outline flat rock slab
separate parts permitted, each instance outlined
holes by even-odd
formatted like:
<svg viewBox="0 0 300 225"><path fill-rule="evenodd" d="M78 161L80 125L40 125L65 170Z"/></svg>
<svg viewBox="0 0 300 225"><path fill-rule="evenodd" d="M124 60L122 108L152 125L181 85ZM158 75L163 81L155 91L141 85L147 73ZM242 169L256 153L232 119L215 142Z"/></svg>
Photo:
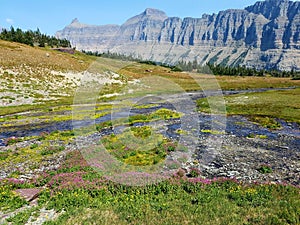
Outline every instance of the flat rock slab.
<svg viewBox="0 0 300 225"><path fill-rule="evenodd" d="M29 202L32 201L37 198L40 193L43 189L41 188L33 188L29 189L19 189L15 190L15 192L25 199L25 200Z"/></svg>

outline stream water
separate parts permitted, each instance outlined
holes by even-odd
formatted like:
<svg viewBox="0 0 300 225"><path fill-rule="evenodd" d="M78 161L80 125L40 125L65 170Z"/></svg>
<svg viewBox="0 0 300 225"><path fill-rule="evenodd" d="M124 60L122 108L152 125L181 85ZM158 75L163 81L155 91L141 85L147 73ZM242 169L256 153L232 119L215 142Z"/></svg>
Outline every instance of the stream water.
<svg viewBox="0 0 300 225"><path fill-rule="evenodd" d="M163 98L155 98L147 102L148 103L155 104L155 106L148 108L131 108L133 109L124 108L96 119L97 120L79 120L73 121L71 120L59 122L51 122L47 123L43 122L26 125L15 126L11 129L0 133L0 146L5 146L5 139L12 137L20 137L37 136L44 132L50 132L58 130L62 131L67 130L71 130L74 128L80 128L116 119L125 118L134 115L151 113L161 108L176 109L169 101L159 101ZM226 118L226 125L224 128L225 133L239 137L246 137L250 135L255 135L265 136L266 138L275 140L284 135L290 137L287 148L299 151L300 141L300 132L299 125L295 123L288 123L282 120L278 120L282 127L280 130L270 130L250 122L245 117L239 116L230 116ZM196 92L183 95L178 94L166 97L163 99L176 99L184 105L186 96L194 100L200 98L210 95L216 95L221 93L219 92L206 92L205 94L202 92ZM166 122L166 130L165 135L170 138L178 139L180 135L177 131L182 128L181 120L170 120ZM212 116L200 113L198 113L200 130L212 130ZM261 89L257 90L225 91L221 94L227 95L250 92L260 92L269 90L271 89ZM36 114L35 112L30 112L26 115L28 116ZM199 135L210 135L207 133L203 133L199 132ZM133 124L137 126L142 124Z"/></svg>

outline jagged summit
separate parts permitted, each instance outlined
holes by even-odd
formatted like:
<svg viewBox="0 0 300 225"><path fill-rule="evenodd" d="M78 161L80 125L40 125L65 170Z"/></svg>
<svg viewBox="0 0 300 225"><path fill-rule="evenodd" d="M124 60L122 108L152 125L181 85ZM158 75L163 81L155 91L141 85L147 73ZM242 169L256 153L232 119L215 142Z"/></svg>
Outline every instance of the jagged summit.
<svg viewBox="0 0 300 225"><path fill-rule="evenodd" d="M224 9L218 13L210 15L205 14L200 18L193 18L189 17L182 19L178 17L168 17L165 12L157 9L147 8L141 13L129 19L122 26L94 26L82 24L76 19L62 31L57 32L58 38L66 38L76 45L77 49L105 52L109 51L138 57L168 63L175 63L181 60L188 61L196 60L203 64L209 63L224 64L231 66L242 65L259 68L274 68L286 70L294 69L300 71L300 2L285 0L268 0L260 1L244 9L228 10Z"/></svg>
<svg viewBox="0 0 300 225"><path fill-rule="evenodd" d="M288 2L291 0L266 0L266 2L278 3L283 2Z"/></svg>
<svg viewBox="0 0 300 225"><path fill-rule="evenodd" d="M78 19L79 18L76 18L72 20L71 24L80 23Z"/></svg>
<svg viewBox="0 0 300 225"><path fill-rule="evenodd" d="M81 22L77 19L79 18L74 18L71 22L67 27L78 28L79 28L83 27L88 26L88 25L80 23Z"/></svg>
<svg viewBox="0 0 300 225"><path fill-rule="evenodd" d="M80 23L78 19L76 18L72 20L71 24L78 23Z"/></svg>
<svg viewBox="0 0 300 225"><path fill-rule="evenodd" d="M146 17L150 19L163 21L168 18L168 17L165 12L162 11L157 9L152 8L148 8L141 14L139 15L143 15L141 16Z"/></svg>
<svg viewBox="0 0 300 225"><path fill-rule="evenodd" d="M149 20L160 21L162 22L168 18L168 16L163 11L156 9L150 8L146 8L145 11L138 15L131 18L126 21L124 25L136 24L137 23L144 20Z"/></svg>
<svg viewBox="0 0 300 225"><path fill-rule="evenodd" d="M166 13L158 9L151 8L147 8L143 13L144 15L151 16L155 15L156 16L160 16L167 17Z"/></svg>
<svg viewBox="0 0 300 225"><path fill-rule="evenodd" d="M291 18L289 19L293 19L295 15L299 13L300 7L300 3L299 1L279 0L265 0L267 1L262 1L256 2L254 5L244 8L249 12L257 14L261 14L265 17L270 20L274 20L279 17L282 16L287 16Z"/></svg>

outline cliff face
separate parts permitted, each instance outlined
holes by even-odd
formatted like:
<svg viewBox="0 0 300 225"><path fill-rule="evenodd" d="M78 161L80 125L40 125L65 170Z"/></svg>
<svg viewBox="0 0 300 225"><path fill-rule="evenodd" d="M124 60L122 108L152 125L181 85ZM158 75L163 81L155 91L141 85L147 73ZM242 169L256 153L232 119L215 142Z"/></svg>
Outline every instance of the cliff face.
<svg viewBox="0 0 300 225"><path fill-rule="evenodd" d="M82 24L75 20L61 31L56 32L57 37L69 39L73 46L80 50L87 50L103 52L115 52L167 63L174 63L179 60L192 61L196 59L199 63L221 63L229 65L244 65L259 68L275 68L283 70L300 70L300 2L294 2L286 0L268 0L262 2L258 2L253 5L241 10L227 10L211 15L204 15L200 18L186 18L168 17L164 12L154 9L146 9L143 13L128 20L121 26L116 25L94 26Z"/></svg>
<svg viewBox="0 0 300 225"><path fill-rule="evenodd" d="M114 38L120 27L119 25L107 25L99 26L83 24L78 21L78 19L74 19L70 25L66 26L63 30L56 33L56 37L65 38L70 40L72 46L80 50L89 50L93 51L96 49L101 52L102 51L107 51L111 43L112 38Z"/></svg>
<svg viewBox="0 0 300 225"><path fill-rule="evenodd" d="M287 0L271 0L264 2L257 2L255 5L247 7L246 10L251 13L257 14L261 14L271 22L264 24L261 42L261 50L264 51L270 49L288 49L292 48L299 49L300 45L299 43L300 19L300 2L291 2Z"/></svg>

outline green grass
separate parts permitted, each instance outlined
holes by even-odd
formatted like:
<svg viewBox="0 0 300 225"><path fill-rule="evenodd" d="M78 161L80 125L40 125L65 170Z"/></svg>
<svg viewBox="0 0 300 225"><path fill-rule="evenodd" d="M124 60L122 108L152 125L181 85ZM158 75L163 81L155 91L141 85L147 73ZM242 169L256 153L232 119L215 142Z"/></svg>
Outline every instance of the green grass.
<svg viewBox="0 0 300 225"><path fill-rule="evenodd" d="M140 122L148 122L158 120L163 120L176 119L181 117L181 114L175 111L163 108L156 110L156 111L149 114L142 114L131 116L130 116L128 120L129 124L132 124Z"/></svg>
<svg viewBox="0 0 300 225"><path fill-rule="evenodd" d="M226 133L224 131L212 130L207 130L209 129L203 130L202 128L201 132L203 133L207 133L215 135L221 135Z"/></svg>
<svg viewBox="0 0 300 225"><path fill-rule="evenodd" d="M258 171L263 174L270 173L272 173L273 170L272 169L269 165L262 165L259 169L258 167Z"/></svg>
<svg viewBox="0 0 300 225"><path fill-rule="evenodd" d="M173 72L169 69L164 67L136 63L132 63L124 67L117 72L124 75L130 80L133 79L138 79L142 78L145 79L157 76L162 78L160 85L154 82L153 87L154 91L158 89L156 86L161 86L165 93L171 92L174 89L178 91L183 90L187 91L204 90L214 90L218 89L227 90L241 90L263 88L272 88L285 87L300 86L300 80L292 80L289 78L259 77L225 76L216 76L209 74L184 73L180 72ZM145 72L150 69L152 73ZM176 87L177 84L180 88ZM151 83L149 86L152 87Z"/></svg>
<svg viewBox="0 0 300 225"><path fill-rule="evenodd" d="M30 111L30 113L26 115L18 115L4 116L0 119L0 123L2 123L2 127L0 127L0 131L14 131L17 126L24 126L23 130L27 128L24 127L28 124L48 123L57 122L77 120L94 120L110 113L111 105L100 105L98 104L93 107L92 106L64 105L55 107L51 107L48 105L40 106L40 108L37 107L34 111ZM20 107L20 110L25 109L24 107ZM13 108L18 110L18 107ZM29 130L33 127L28 127Z"/></svg>
<svg viewBox="0 0 300 225"><path fill-rule="evenodd" d="M266 127L273 129L280 128L280 126L275 118L283 119L287 121L300 123L300 103L299 99L300 93L300 87L295 89L278 91L270 91L259 93L254 93L240 94L228 96L225 96L226 108L228 115L245 115L249 117L252 121L260 124ZM199 110L207 113L211 113L209 102L210 101L217 105L216 97L209 97L207 100L206 98L197 100L197 105Z"/></svg>
<svg viewBox="0 0 300 225"><path fill-rule="evenodd" d="M12 188L11 185L5 185L5 182L0 185L0 207L1 211L4 211L17 209L26 204L27 204L27 202L15 193Z"/></svg>
<svg viewBox="0 0 300 225"><path fill-rule="evenodd" d="M2 45L8 47L1 50L0 54L9 54L3 58L3 65L8 68L21 64L19 60L23 63L24 58L28 61L28 68L39 71L35 76L36 80L34 84L26 84L28 77L19 75L17 77L21 86L28 85L33 89L28 93L21 93L25 97L32 95L35 99L35 105L24 105L5 107L0 107L0 116L26 111L38 109L43 109L57 105L72 105L75 88L67 87L63 88L63 93L68 93L69 97L57 94L57 90L53 89L53 93L49 95L55 95L58 99L54 101L48 101L36 92L46 85L51 83L50 78L56 81L64 78L54 77L49 74L44 74L39 70L44 68L60 71L83 71L87 69L91 72L96 72L98 73L110 71L120 74L122 80L124 85L115 84L111 85L105 85L100 94L117 93L122 92L128 80L137 79L143 79L145 85L150 87L149 90L144 88L140 94L137 87L135 94L125 94L129 97L145 95L145 93L170 93L187 91L219 89L226 90L285 87L296 86L300 86L300 80L292 80L288 78L256 77L247 77L215 76L204 74L192 74L177 72L173 72L168 68L132 62L128 62L110 59L91 57L78 52L73 55L26 46L19 44L1 41ZM19 58L20 54L13 51L8 51L7 48L17 48L28 57ZM50 53L52 57L46 58L44 57L46 52ZM108 101L112 99L103 98L99 95L101 101ZM158 86L156 76L162 78ZM8 75L3 78L9 81L12 77ZM151 69L153 73L144 72ZM47 92L51 89L46 88ZM37 65L43 65L41 68ZM35 56L33 61L31 58ZM48 81L45 77L49 77Z"/></svg>
<svg viewBox="0 0 300 225"><path fill-rule="evenodd" d="M26 183L7 180L0 183L0 210L4 212L13 210L21 207L27 203L15 194L14 190L19 188L48 186L39 196L38 206L21 212L5 221L15 224L24 224L31 215L38 217L40 208L53 209L59 213L64 211L56 220L43 223L48 225L63 224L172 224L200 224L224 224L281 224L287 224L298 225L300 221L300 200L299 187L271 184L256 184L246 185L233 180L223 179L213 181L196 178L182 178L175 176L158 183L144 186L129 186L111 182L107 180L88 166L79 152L71 152L66 156L66 160L57 170L42 174L38 178ZM266 164L257 169L262 173L268 173L270 169Z"/></svg>
<svg viewBox="0 0 300 225"><path fill-rule="evenodd" d="M57 101L50 101L38 104L22 105L14 106L0 107L0 116L8 115L22 112L31 111L47 110L52 107L62 105L60 106L66 105L70 105L73 103L73 99L71 98L63 98Z"/></svg>
<svg viewBox="0 0 300 225"><path fill-rule="evenodd" d="M145 109L157 107L160 105L158 104L143 104L139 105L134 105L133 108L138 109Z"/></svg>
<svg viewBox="0 0 300 225"><path fill-rule="evenodd" d="M45 223L47 224L93 224L97 221L104 224L200 224L219 224L299 224L299 189L290 186L264 185L243 186L230 181L215 183L209 185L197 184L182 181L177 184L169 181L166 181L155 185L142 187L131 187L114 184L110 184L102 189L93 191L85 190L61 191L51 196L46 192L43 193L41 199L48 201L47 206L49 209L54 208L60 212L63 208L66 212L55 221Z"/></svg>
<svg viewBox="0 0 300 225"><path fill-rule="evenodd" d="M107 128L113 126L128 125L132 125L136 123L144 123L161 120L177 119L183 116L179 113L175 111L163 108L162 108L148 114L139 114L131 116L127 118L115 119L117 120L111 121L107 121L96 125L96 129L99 131L105 128Z"/></svg>
<svg viewBox="0 0 300 225"><path fill-rule="evenodd" d="M28 209L18 213L14 216L6 220L9 222L16 225L21 225L25 224L33 213L37 211L38 208L32 208Z"/></svg>
<svg viewBox="0 0 300 225"><path fill-rule="evenodd" d="M119 160L125 163L130 165L139 166L154 165L163 161L167 155L168 152L175 150L176 143L172 143L172 141L165 138L160 134L156 134L155 131L148 126L144 126L140 127L132 127L126 130L122 134L106 136L101 140L108 152Z"/></svg>

